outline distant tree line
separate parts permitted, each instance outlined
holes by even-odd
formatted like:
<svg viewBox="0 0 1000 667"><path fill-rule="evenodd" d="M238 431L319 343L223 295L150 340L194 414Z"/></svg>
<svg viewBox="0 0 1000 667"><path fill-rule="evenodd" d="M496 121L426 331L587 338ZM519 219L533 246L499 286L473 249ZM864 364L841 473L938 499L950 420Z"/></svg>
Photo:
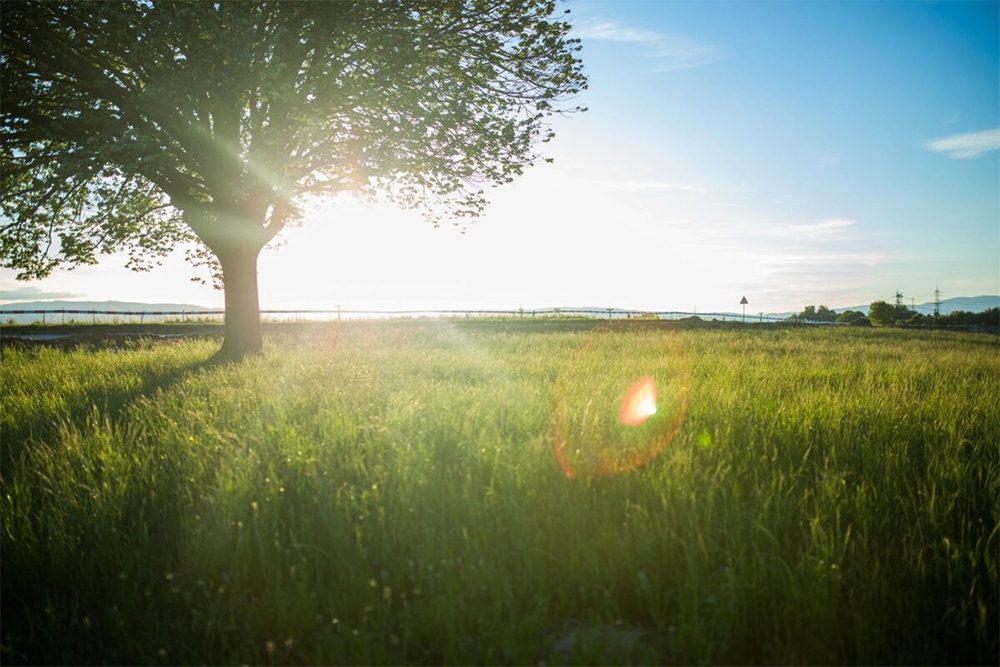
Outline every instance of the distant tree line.
<svg viewBox="0 0 1000 667"><path fill-rule="evenodd" d="M800 321L825 322L847 324L852 324L865 318L865 314L861 311L849 310L839 314L828 307L824 305L817 306L813 305L808 305L799 313L790 317L789 319Z"/></svg>
<svg viewBox="0 0 1000 667"><path fill-rule="evenodd" d="M796 321L827 322L843 324L874 324L886 326L909 325L942 326L980 325L1000 327L1000 308L994 308L981 312L954 311L946 315L935 316L919 313L901 304L891 304L882 300L870 303L868 314L855 310L848 310L838 314L824 305L808 305L799 314L793 315L788 319Z"/></svg>
<svg viewBox="0 0 1000 667"><path fill-rule="evenodd" d="M945 315L937 316L919 313L909 309L891 305L883 301L877 301L870 304L869 318L873 323L885 325L919 325L942 326L979 325L996 327L1000 326L1000 308L993 308L982 312L954 311Z"/></svg>

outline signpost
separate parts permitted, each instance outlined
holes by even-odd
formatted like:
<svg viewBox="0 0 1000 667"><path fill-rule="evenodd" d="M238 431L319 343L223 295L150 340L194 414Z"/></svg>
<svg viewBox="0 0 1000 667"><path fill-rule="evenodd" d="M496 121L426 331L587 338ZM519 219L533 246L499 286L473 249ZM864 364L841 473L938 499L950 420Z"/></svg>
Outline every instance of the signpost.
<svg viewBox="0 0 1000 667"><path fill-rule="evenodd" d="M743 296L740 302L742 306L743 310L742 317L743 323L745 323L745 316L746 306L749 302L745 296Z"/></svg>

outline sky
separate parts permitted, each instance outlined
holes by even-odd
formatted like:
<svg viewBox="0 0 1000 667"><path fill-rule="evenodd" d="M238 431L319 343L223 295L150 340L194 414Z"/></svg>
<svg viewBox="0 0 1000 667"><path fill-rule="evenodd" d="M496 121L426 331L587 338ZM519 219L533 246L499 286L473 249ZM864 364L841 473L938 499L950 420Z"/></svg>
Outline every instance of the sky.
<svg viewBox="0 0 1000 667"><path fill-rule="evenodd" d="M842 307L892 299L897 290L918 303L931 301L936 286L944 297L1000 293L1000 3L904 2L571 2L567 2L591 88L572 101L589 111L553 121L556 138L542 149L555 163L535 166L515 182L490 192L486 214L465 229L429 226L416 212L360 203L344 197L312 205L301 228L283 231L281 247L265 249L258 264L261 308L518 308L590 306L707 312L738 311L741 297L749 301L747 312L797 311L808 303ZM56 272L42 281L16 282L12 270L0 269L0 298L66 298L222 305L222 293L190 281L195 272L178 252L151 273L131 273L122 257L108 256L97 266Z"/></svg>

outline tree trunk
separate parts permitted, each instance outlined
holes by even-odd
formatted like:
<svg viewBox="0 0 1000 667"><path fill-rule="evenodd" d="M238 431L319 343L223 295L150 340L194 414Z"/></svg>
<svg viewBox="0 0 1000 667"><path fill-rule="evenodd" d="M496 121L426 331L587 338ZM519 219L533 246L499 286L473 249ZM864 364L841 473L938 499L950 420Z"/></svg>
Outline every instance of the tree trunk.
<svg viewBox="0 0 1000 667"><path fill-rule="evenodd" d="M218 359L231 360L238 360L250 355L260 353L262 348L262 339L257 280L257 260L261 248L245 247L232 248L227 252L219 252L218 256L223 272L225 307L224 343L218 355Z"/></svg>

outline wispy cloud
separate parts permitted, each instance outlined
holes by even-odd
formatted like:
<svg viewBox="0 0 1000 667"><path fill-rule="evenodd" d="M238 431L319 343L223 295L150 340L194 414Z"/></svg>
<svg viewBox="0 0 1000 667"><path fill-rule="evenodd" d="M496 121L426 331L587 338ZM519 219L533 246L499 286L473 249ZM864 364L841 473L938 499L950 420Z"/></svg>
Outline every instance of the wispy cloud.
<svg viewBox="0 0 1000 667"><path fill-rule="evenodd" d="M80 296L79 294L69 292L49 291L45 291L33 286L26 286L4 290L0 290L0 301L25 301L43 299L55 299L70 298Z"/></svg>
<svg viewBox="0 0 1000 667"><path fill-rule="evenodd" d="M843 240L849 238L853 227L857 224L857 220L844 218L835 218L831 217L816 223L791 225L784 228L783 233L789 233L801 239L811 241L830 241Z"/></svg>
<svg viewBox="0 0 1000 667"><path fill-rule="evenodd" d="M586 39L636 44L646 47L650 56L658 61L658 70L665 71L693 68L719 60L723 54L716 44L684 35L658 32L651 30L624 25L611 21L591 21L577 25L577 36Z"/></svg>
<svg viewBox="0 0 1000 667"><path fill-rule="evenodd" d="M1000 150L1000 128L953 135L928 142L925 147L933 151L947 153L949 157L957 159L973 158L989 151Z"/></svg>
<svg viewBox="0 0 1000 667"><path fill-rule="evenodd" d="M773 255L766 260L767 267L774 270L783 270L795 267L804 267L817 274L842 273L846 270L859 267L875 267L885 262L889 257L883 253L877 252L833 252L829 253L808 253Z"/></svg>
<svg viewBox="0 0 1000 667"><path fill-rule="evenodd" d="M606 181L602 183L607 190L615 192L667 191L678 191L699 194L705 193L705 187L695 184L661 181Z"/></svg>
<svg viewBox="0 0 1000 667"><path fill-rule="evenodd" d="M893 256L877 250L869 251L849 250L826 252L804 249L798 252L791 251L773 252L763 251L753 259L757 274L745 289L756 293L759 301L785 304L784 308L797 310L809 303L843 307L871 301L872 287L896 260Z"/></svg>

